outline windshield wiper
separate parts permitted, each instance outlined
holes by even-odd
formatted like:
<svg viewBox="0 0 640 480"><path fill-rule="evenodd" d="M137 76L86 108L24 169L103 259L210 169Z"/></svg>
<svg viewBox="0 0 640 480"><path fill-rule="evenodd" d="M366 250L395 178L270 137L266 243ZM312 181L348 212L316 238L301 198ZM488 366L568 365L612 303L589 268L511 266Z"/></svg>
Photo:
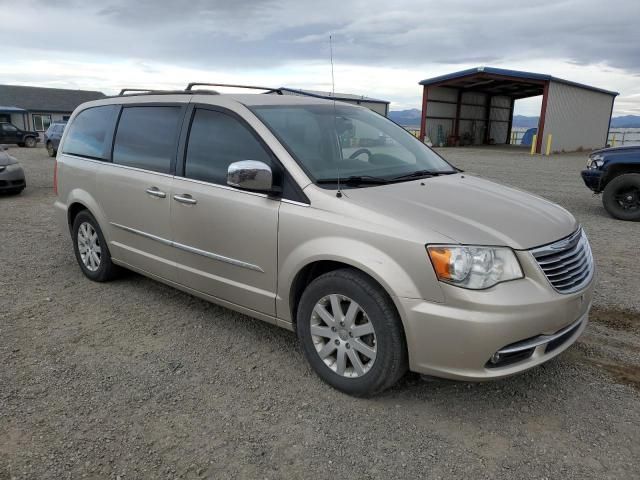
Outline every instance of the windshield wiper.
<svg viewBox="0 0 640 480"><path fill-rule="evenodd" d="M417 178L430 177L448 174L452 174L456 172L445 172L426 170L419 170L406 174L405 174L391 178L390 181L394 181L406 179Z"/></svg>
<svg viewBox="0 0 640 480"><path fill-rule="evenodd" d="M341 183L347 185L378 184L380 185L384 184L389 183L389 180L379 177L370 176L366 175L360 176L350 176L338 179L339 178L328 178L317 180L316 184L328 184Z"/></svg>

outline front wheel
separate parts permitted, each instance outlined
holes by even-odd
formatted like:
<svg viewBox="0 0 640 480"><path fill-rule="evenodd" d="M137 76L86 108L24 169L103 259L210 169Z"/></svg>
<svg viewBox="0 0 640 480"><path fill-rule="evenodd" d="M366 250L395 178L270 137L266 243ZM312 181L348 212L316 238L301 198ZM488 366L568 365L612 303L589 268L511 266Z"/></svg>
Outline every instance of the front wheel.
<svg viewBox="0 0 640 480"><path fill-rule="evenodd" d="M29 148L32 148L36 146L36 139L33 137L27 137L26 139L25 137L24 145Z"/></svg>
<svg viewBox="0 0 640 480"><path fill-rule="evenodd" d="M94 281L99 282L103 282L108 281L116 277L118 272L117 266L112 263L110 253L106 242L99 226L93 215L86 210L84 210L77 214L72 227L72 234L75 256L80 267L85 276Z"/></svg>
<svg viewBox="0 0 640 480"><path fill-rule="evenodd" d="M48 142L47 143L46 148L49 156L51 157L55 157L57 152L56 151L51 141L50 141Z"/></svg>
<svg viewBox="0 0 640 480"><path fill-rule="evenodd" d="M366 275L351 269L339 269L325 274L315 279L305 290L300 301L297 317L297 332L305 356L316 373L326 382L335 388L348 394L359 396L371 395L382 391L396 383L407 370L407 352L403 329L395 307L386 292Z"/></svg>
<svg viewBox="0 0 640 480"><path fill-rule="evenodd" d="M608 213L614 217L622 220L633 221L640 221L640 174L636 173L630 173L617 176L606 185L603 195L603 204Z"/></svg>

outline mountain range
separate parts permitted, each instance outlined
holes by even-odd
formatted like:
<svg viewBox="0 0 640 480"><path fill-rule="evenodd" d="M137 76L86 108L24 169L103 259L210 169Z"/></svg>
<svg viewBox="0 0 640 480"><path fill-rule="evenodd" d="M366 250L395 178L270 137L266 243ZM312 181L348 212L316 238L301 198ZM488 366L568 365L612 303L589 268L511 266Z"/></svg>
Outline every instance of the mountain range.
<svg viewBox="0 0 640 480"><path fill-rule="evenodd" d="M419 128L421 111L418 109L408 109L406 110L390 111L388 117L395 122L403 126L410 127ZM640 128L640 116L634 115L627 115L625 116L613 117L611 121L611 128ZM513 120L513 126L518 127L529 128L538 126L538 116L532 116L514 115Z"/></svg>

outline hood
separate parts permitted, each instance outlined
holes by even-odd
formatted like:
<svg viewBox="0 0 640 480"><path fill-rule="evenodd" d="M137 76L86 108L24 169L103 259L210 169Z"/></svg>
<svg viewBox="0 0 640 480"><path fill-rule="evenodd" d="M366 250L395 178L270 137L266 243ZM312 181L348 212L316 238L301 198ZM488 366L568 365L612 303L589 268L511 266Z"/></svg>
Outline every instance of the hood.
<svg viewBox="0 0 640 480"><path fill-rule="evenodd" d="M527 249L553 242L574 232L578 227L577 221L567 210L538 196L464 173L374 187L343 190L344 195L361 208L371 210L372 215L383 215L414 228L422 226L425 231L425 242L429 231L436 232L451 239L453 243L508 246L517 249Z"/></svg>
<svg viewBox="0 0 640 480"><path fill-rule="evenodd" d="M7 153L5 152L7 151L0 150L0 166L6 166L12 164L18 163L16 159Z"/></svg>
<svg viewBox="0 0 640 480"><path fill-rule="evenodd" d="M640 145L631 145L633 146L628 146L612 147L596 150L590 153L590 156L596 154L622 153L640 153Z"/></svg>

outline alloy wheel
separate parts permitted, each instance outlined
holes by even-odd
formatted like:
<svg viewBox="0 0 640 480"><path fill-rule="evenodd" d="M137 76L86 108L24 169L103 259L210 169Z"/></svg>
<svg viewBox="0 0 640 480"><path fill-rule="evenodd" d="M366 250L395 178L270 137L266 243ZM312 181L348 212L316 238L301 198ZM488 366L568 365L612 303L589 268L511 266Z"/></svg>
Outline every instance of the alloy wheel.
<svg viewBox="0 0 640 480"><path fill-rule="evenodd" d="M636 188L631 188L625 190L616 192L615 199L621 207L625 210L633 210L640 209L640 190Z"/></svg>
<svg viewBox="0 0 640 480"><path fill-rule="evenodd" d="M89 271L94 272L98 270L100 266L102 253L97 232L91 224L87 222L82 222L79 227L77 236L78 248L82 262Z"/></svg>
<svg viewBox="0 0 640 480"><path fill-rule="evenodd" d="M311 325L310 331L316 351L320 358L332 371L341 376L349 378L361 377L369 371L375 362L377 350L376 336L374 327L366 313L360 305L346 296L337 294L330 294L320 299L316 304L310 319Z"/></svg>

